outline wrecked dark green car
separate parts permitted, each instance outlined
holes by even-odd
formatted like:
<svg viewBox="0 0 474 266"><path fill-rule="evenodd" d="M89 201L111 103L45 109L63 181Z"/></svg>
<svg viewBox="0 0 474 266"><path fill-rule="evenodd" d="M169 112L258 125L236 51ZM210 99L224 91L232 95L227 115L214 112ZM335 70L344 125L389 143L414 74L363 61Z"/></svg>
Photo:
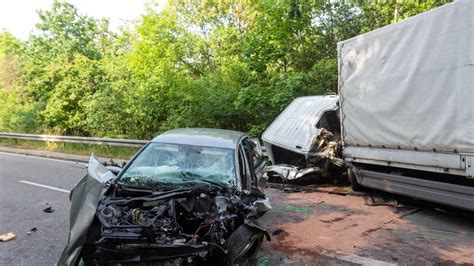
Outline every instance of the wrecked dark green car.
<svg viewBox="0 0 474 266"><path fill-rule="evenodd" d="M255 220L271 208L259 182L262 178L264 163L260 145L240 132L214 129L176 129L160 135L144 146L124 168L111 171L92 156L88 168L88 173L76 186L71 193L70 233L68 243L59 260L58 265L140 264L167 265L198 265L205 264L222 265L251 264L264 238L270 239L269 235Z"/></svg>

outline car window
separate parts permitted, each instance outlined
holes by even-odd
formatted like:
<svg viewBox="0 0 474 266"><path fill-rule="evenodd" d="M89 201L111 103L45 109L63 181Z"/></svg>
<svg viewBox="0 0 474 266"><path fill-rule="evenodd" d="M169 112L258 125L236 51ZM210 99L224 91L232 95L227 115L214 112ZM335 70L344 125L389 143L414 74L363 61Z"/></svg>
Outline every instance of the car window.
<svg viewBox="0 0 474 266"><path fill-rule="evenodd" d="M137 157L125 171L121 177L119 182L132 185L157 186L164 184L178 186L185 186L194 183L213 181L226 186L233 186L235 182L234 168L235 170L234 150L221 148L179 144L155 143L150 143Z"/></svg>

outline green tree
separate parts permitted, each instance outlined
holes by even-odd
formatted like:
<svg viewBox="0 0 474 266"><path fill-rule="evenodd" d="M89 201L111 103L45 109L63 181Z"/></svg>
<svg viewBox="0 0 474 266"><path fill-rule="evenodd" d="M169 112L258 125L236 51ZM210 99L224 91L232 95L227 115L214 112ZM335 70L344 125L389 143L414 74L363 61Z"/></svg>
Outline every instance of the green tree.
<svg viewBox="0 0 474 266"><path fill-rule="evenodd" d="M337 42L409 17L446 3L446 0L394 1L336 1L326 0L304 1L298 0L270 1L190 1L170 0L160 12L151 2L139 21L118 33L109 32L107 20L94 18L82 14L70 3L55 0L50 9L38 11L40 20L29 39L23 43L6 32L0 32L0 130L136 138L150 138L165 130L178 127L215 127L245 131L258 136L296 96L314 95L337 91Z"/></svg>
<svg viewBox="0 0 474 266"><path fill-rule="evenodd" d="M85 125L85 113L83 101L87 100L89 96L97 91L104 79L104 72L101 72L99 62L103 53L101 45L111 37L107 29L108 25L107 20L97 20L85 15L81 15L74 6L66 2L54 1L50 10L38 10L40 20L33 33L27 41L24 57L23 79L25 88L24 96L35 105L35 119L41 125L38 129L58 133L88 135Z"/></svg>

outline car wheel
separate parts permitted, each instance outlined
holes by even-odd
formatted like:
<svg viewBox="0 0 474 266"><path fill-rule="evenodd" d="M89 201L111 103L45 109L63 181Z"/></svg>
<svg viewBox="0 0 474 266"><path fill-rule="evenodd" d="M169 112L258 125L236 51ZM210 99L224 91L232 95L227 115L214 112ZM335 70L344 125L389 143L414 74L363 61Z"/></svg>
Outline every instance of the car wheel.
<svg viewBox="0 0 474 266"><path fill-rule="evenodd" d="M226 242L224 248L228 251L222 257L221 263L224 265L252 265L255 259L256 254L263 241L264 233L248 226L244 224L242 225L233 232Z"/></svg>

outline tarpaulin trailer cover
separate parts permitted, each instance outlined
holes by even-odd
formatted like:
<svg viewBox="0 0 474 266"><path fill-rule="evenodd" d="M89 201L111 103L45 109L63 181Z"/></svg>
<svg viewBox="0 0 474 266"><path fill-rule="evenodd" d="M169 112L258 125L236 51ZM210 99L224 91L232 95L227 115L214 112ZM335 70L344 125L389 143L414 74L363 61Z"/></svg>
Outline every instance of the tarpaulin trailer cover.
<svg viewBox="0 0 474 266"><path fill-rule="evenodd" d="M454 2L380 29L338 43L339 88L344 147L365 147L450 153L474 153L474 27L474 1L463 0Z"/></svg>

